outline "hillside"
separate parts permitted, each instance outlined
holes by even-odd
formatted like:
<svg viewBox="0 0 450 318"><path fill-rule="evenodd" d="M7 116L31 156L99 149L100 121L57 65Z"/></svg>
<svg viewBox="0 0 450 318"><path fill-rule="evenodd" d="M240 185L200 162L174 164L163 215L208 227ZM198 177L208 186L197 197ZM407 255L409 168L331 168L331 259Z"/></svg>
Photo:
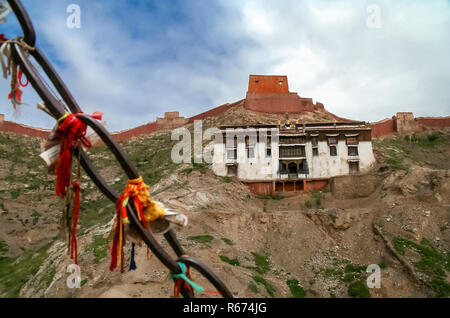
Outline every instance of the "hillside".
<svg viewBox="0 0 450 318"><path fill-rule="evenodd" d="M172 209L187 214L190 224L184 229L175 228L185 249L208 265L222 278L237 297L450 297L450 183L449 178L450 130L373 141L378 164L370 175L340 178L329 191L287 196L266 197L253 195L237 180L215 176L206 164L174 164L169 160L172 143L169 132L159 132L121 143L151 188L152 196ZM68 258L66 244L58 238L58 224L62 203L54 194L54 177L48 175L39 157L39 140L11 134L0 134L0 294L4 297L171 297L173 283L166 281L168 271L154 256L147 260L145 246L138 247L136 261L138 269L124 274L108 272L109 258L106 243L113 220L114 208L99 192L84 175L79 235L79 259L83 286L79 289L66 288ZM105 178L119 191L127 180L103 145L90 150L91 157ZM249 111L237 107L207 122L204 126L247 122L254 123L271 121L270 115L257 117ZM381 289L369 289L364 285L367 264L379 264L382 269ZM194 272L194 279L209 290L213 288ZM157 236L166 248L164 238ZM199 297L212 297L208 294Z"/></svg>

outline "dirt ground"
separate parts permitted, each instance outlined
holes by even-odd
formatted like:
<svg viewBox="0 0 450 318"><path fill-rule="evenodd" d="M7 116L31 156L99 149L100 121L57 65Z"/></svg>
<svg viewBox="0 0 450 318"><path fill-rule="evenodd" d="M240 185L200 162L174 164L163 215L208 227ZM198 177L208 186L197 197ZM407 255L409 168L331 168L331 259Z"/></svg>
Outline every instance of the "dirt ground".
<svg viewBox="0 0 450 318"><path fill-rule="evenodd" d="M152 196L169 208L188 216L188 227L181 228L174 226L177 235L189 255L195 256L212 269L227 285L236 297L448 297L449 288L450 204L450 185L448 167L442 167L433 154L438 151L436 158L449 152L448 135L444 134L438 148L415 148L398 140L374 141L377 164L367 176L359 176L368 186L364 195L356 196L350 179L348 192L331 188L322 192L285 194L272 197L252 195L240 181L215 176L207 166L183 165L164 168L165 174L151 188ZM24 260L23 252L32 251L46 243L50 243L42 262L30 272L30 276L18 291L21 297L171 297L173 285L168 279L168 271L153 255L148 260L146 246L138 247L136 253L137 270L123 273L109 271L109 257L106 244L113 220L113 206L102 204L92 184L86 180L86 207L87 211L79 237L79 260L82 282L81 288L69 289L66 284L68 276L67 267L72 262L67 255L66 243L57 238L60 203L52 195L52 179L36 179L36 183L25 187L19 172L12 178L9 171L37 171L43 168L37 163L24 162L13 167L7 157L2 157L0 163L0 179L8 190L1 192L0 241L5 242L2 257L17 264ZM378 264L381 270L381 288L368 289L363 286L368 275L366 269L369 264ZM123 176L104 159L103 175L120 188ZM129 148L149 147L147 142L162 142L162 136L143 138L123 145ZM415 155L418 150L428 152L428 162L419 165ZM192 276L196 282L208 289L214 288L194 271ZM0 292L10 282L0 276ZM130 248L129 242L126 247L126 264L129 264ZM164 248L170 249L162 236L156 234ZM11 197L11 192L18 188L23 190ZM211 294L200 294L199 297L217 297ZM93 155L106 158L100 150ZM101 219L90 219L93 214L100 215Z"/></svg>

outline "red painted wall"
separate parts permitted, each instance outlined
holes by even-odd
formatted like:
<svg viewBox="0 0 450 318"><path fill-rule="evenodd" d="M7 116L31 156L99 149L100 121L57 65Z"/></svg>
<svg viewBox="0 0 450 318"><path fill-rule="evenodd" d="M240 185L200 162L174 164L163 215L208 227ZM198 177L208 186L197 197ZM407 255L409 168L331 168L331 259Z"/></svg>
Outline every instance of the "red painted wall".
<svg viewBox="0 0 450 318"><path fill-rule="evenodd" d="M4 122L0 122L0 131L5 132L13 133L30 136L38 138L46 139L48 136L50 132L50 130L46 130L32 127L12 122L8 121L2 121Z"/></svg>
<svg viewBox="0 0 450 318"><path fill-rule="evenodd" d="M450 116L446 116L448 117L420 117L416 118L416 120L420 125L428 127L439 128L450 127Z"/></svg>
<svg viewBox="0 0 450 318"><path fill-rule="evenodd" d="M323 190L324 189L328 186L329 181L327 180L309 180L306 185L306 189L308 192L311 191Z"/></svg>
<svg viewBox="0 0 450 318"><path fill-rule="evenodd" d="M273 187L272 182L256 182L252 183L244 183L249 189L252 193L259 195L271 195Z"/></svg>
<svg viewBox="0 0 450 318"><path fill-rule="evenodd" d="M288 82L287 76L274 76L254 75L250 75L249 78L248 92L257 93L289 93Z"/></svg>
<svg viewBox="0 0 450 318"><path fill-rule="evenodd" d="M249 84L245 102L245 108L259 112L284 114L285 113L296 113L313 112L319 110L324 110L324 105L321 103L314 104L312 98L303 98L294 92L289 92L288 81L287 76L274 76L250 75L249 80Z"/></svg>
<svg viewBox="0 0 450 318"><path fill-rule="evenodd" d="M370 125L372 130L372 137L380 137L388 135L393 134L396 132L396 127L395 120L393 119L386 119L375 123L371 123Z"/></svg>
<svg viewBox="0 0 450 318"><path fill-rule="evenodd" d="M153 122L131 129L118 132L112 134L116 141L119 142L127 140L137 136L145 134L149 134L158 130L158 126L156 122Z"/></svg>

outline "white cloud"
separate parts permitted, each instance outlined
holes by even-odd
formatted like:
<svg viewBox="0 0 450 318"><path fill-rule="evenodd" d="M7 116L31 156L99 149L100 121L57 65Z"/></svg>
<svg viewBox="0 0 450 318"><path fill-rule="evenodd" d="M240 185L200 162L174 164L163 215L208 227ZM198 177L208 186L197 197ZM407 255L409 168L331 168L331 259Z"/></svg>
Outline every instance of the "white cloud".
<svg viewBox="0 0 450 318"><path fill-rule="evenodd" d="M67 29L65 6L71 1L53 1L44 8L33 1L25 0L24 5L28 8L37 30L38 43L48 55L72 92L86 112L103 111L110 129L115 130L129 128L152 121L166 111L180 110L182 115L191 116L227 102L233 102L245 96L249 74L285 74L289 76L290 90L324 103L326 108L340 116L357 119L374 121L391 116L397 111L412 111L418 116L435 115L449 115L450 105L448 86L450 75L449 49L450 11L448 2L442 0L428 1L377 1L381 9L382 29L372 30L366 27L367 5L373 2L331 1L218 0L205 6L203 1L184 1L176 8L164 2L140 2L130 7L127 2L79 1L82 12L82 26L80 30ZM32 125L51 127L53 123L45 114L37 113L34 107L23 109L20 121ZM23 98L32 105L40 99L29 88L25 88ZM0 85L0 96L7 96L10 84L4 81ZM13 116L5 100L7 119ZM177 9L175 16L165 15Z"/></svg>

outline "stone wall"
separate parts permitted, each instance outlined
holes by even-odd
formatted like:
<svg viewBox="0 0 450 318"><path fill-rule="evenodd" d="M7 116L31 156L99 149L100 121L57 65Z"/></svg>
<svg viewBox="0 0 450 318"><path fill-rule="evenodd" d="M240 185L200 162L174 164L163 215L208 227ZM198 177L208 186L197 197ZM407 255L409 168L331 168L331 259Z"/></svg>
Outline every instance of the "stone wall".
<svg viewBox="0 0 450 318"><path fill-rule="evenodd" d="M348 199L364 197L370 196L375 190L377 186L377 180L375 176L371 175L361 174L356 175L337 176L331 179L330 184L330 189L334 196L341 199Z"/></svg>
<svg viewBox="0 0 450 318"><path fill-rule="evenodd" d="M428 128L443 128L450 127L450 116L442 117L422 117L414 118L413 112L399 112L390 119L386 119L378 122L372 123L370 125L372 129L372 137L383 137L395 134L410 134L420 132Z"/></svg>

